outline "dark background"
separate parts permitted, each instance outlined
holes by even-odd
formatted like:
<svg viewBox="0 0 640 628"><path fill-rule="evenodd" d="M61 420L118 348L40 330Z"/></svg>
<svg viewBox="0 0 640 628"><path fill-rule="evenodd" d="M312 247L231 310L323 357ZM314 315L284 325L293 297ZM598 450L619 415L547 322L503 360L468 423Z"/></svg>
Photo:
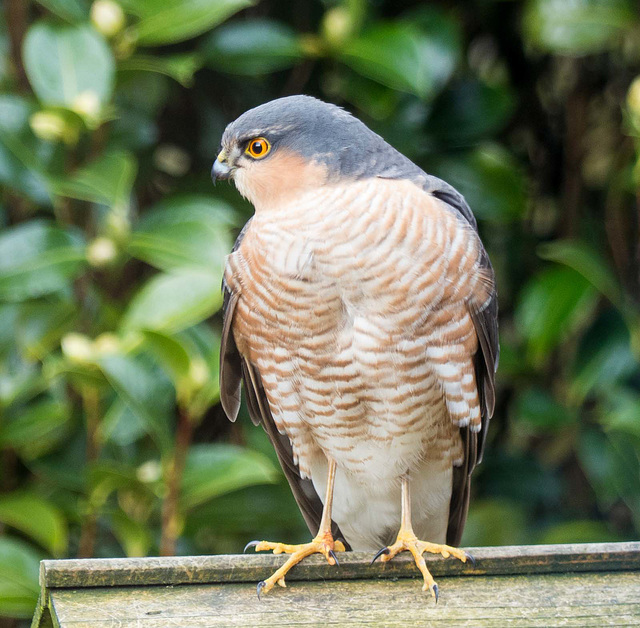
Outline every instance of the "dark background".
<svg viewBox="0 0 640 628"><path fill-rule="evenodd" d="M227 422L218 404L217 373L221 268L236 233L252 211L229 184L212 188L209 174L225 124L252 106L291 93L309 93L347 108L430 173L441 176L463 192L474 211L498 277L502 352L498 378L498 399L484 462L474 475L474 495L464 539L466 545L605 541L637 538L640 527L640 26L637 4L630 0L565 0L414 2L286 0L97 0L5 0L0 33L0 616L29 617L37 595L38 560L48 557L238 552L251 538L304 541L307 532L264 434L243 415L235 425Z"/></svg>

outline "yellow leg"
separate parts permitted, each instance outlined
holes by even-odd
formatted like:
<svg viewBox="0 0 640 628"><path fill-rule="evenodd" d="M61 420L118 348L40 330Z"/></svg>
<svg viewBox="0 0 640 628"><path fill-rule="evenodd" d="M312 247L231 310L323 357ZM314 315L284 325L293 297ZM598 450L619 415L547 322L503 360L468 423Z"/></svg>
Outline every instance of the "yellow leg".
<svg viewBox="0 0 640 628"><path fill-rule="evenodd" d="M388 562L401 551L411 551L418 568L421 572L424 580L423 591L430 590L436 601L438 600L438 586L427 568L423 555L424 551L436 554L440 554L445 558L452 556L465 563L469 560L473 562L471 555L461 549L442 544L438 544L422 541L417 538L412 528L411 519L411 509L409 483L408 478L402 477L402 511L401 526L395 542L390 546L384 548L377 553L372 562L381 557L382 562Z"/></svg>
<svg viewBox="0 0 640 628"><path fill-rule="evenodd" d="M293 566L300 562L305 557L315 553L322 553L330 565L334 565L338 562L334 551L346 551L343 543L339 541L334 541L331 530L331 513L336 467L335 461L329 459L329 464L326 494L321 521L317 535L310 543L295 545L264 541L253 541L244 548L255 547L255 551L265 551L272 550L274 554L286 553L290 554L288 560L275 572L268 578L257 585L258 598L263 593L269 592L275 584L285 587L285 576Z"/></svg>

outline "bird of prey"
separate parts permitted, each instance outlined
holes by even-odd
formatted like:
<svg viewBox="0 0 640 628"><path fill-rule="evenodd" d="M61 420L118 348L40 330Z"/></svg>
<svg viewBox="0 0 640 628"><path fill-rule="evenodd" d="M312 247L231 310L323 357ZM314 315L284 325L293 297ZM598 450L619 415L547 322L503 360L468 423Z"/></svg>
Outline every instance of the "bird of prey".
<svg viewBox="0 0 640 628"><path fill-rule="evenodd" d="M289 569L307 555L321 552L330 564L336 564L336 550L374 550L386 562L403 549L412 552L425 584L437 601L437 586L421 555L426 551L467 561L471 557L458 548L468 509L471 472L480 460L495 399L494 379L498 361L497 300L493 270L478 234L475 218L461 194L442 180L427 174L346 110L305 95L279 98L248 111L226 127L212 172L213 180L230 179L256 209L226 260L224 279L224 318L221 349L221 403L232 422L238 415L242 382L250 417L267 431L303 516L315 538L305 545L253 541L255 549L291 554L284 565L258 586L258 595L283 582Z"/></svg>

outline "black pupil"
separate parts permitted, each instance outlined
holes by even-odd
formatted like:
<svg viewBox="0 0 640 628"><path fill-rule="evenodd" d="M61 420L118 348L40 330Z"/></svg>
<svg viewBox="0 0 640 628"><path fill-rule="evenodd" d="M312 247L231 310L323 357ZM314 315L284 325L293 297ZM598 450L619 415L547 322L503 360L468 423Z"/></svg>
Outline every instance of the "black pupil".
<svg viewBox="0 0 640 628"><path fill-rule="evenodd" d="M252 144L252 151L254 154L259 155L263 153L264 149L264 145L262 141L254 141Z"/></svg>

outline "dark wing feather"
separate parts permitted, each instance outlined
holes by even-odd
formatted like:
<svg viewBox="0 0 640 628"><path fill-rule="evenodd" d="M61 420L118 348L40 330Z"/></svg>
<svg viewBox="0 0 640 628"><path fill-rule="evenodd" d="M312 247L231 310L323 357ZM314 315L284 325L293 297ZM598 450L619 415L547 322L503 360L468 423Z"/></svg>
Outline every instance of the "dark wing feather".
<svg viewBox="0 0 640 628"><path fill-rule="evenodd" d="M232 325L234 313L239 295L232 293L228 285L223 281L223 327L220 354L220 379L221 401L224 410L230 420L234 421L237 417L240 405L240 391L241 381L244 388L248 410L253 423L262 425L275 449L278 459L302 514L311 532L315 536L318 530L322 514L323 505L310 479L302 478L298 466L294 462L291 444L287 436L278 432L273 419L258 369L239 354L233 335ZM233 251L237 250L240 245L249 224L247 223L235 243ZM334 538L343 538L338 526L333 522L332 527Z"/></svg>
<svg viewBox="0 0 640 628"><path fill-rule="evenodd" d="M494 412L495 402L495 377L499 356L498 331L498 311L497 294L494 287L490 300L480 310L471 308L470 313L478 339L479 347L474 358L474 364L481 411L481 428L479 432L473 432L467 427L461 429L464 451L464 463L459 467L454 467L453 485L447 533L447 543L451 545L459 545L468 513L470 490L470 476L477 464L481 463L489 422ZM445 185L430 189L432 194L458 211L477 232L477 226L470 209L464 198L450 186ZM487 254L483 248L480 264L493 278L493 270ZM430 176L430 185L434 186L438 180Z"/></svg>

